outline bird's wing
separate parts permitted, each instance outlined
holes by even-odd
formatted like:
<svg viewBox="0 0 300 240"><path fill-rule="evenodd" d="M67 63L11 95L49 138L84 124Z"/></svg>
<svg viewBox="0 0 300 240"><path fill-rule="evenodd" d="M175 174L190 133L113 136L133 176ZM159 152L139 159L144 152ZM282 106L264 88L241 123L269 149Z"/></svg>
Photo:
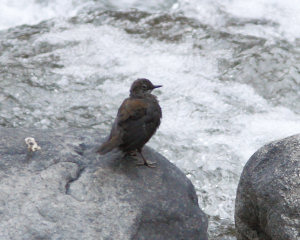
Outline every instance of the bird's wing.
<svg viewBox="0 0 300 240"><path fill-rule="evenodd" d="M144 145L147 136L145 119L147 115L147 111L148 105L146 101L142 99L135 99L129 98L125 99L119 109L117 117L116 122L118 131L116 131L119 135L122 141L120 146L124 151L133 150Z"/></svg>
<svg viewBox="0 0 300 240"><path fill-rule="evenodd" d="M147 110L148 104L144 100L140 99L135 99L127 98L123 102L118 111L117 117L113 125L109 138L106 142L102 144L98 151L100 154L104 154L110 151L114 148L121 146L126 150L127 149L135 148L135 146L139 146L139 143L143 143L147 137L146 129L145 124L146 126Z"/></svg>
<svg viewBox="0 0 300 240"><path fill-rule="evenodd" d="M129 99L125 99L121 106L120 106L117 117L117 122L119 125L126 121L130 119L133 120L137 120L145 116L147 112L147 107L148 105L144 100L140 99L133 99L127 98Z"/></svg>
<svg viewBox="0 0 300 240"><path fill-rule="evenodd" d="M160 112L160 108L156 109L155 107L151 110L150 102L145 99L135 99L129 98L125 99L121 106L120 106L115 124L115 129L112 135L118 134L118 138L121 139L120 148L124 151L130 151L136 149L140 149L151 137L154 133L160 122L160 118L161 114Z"/></svg>

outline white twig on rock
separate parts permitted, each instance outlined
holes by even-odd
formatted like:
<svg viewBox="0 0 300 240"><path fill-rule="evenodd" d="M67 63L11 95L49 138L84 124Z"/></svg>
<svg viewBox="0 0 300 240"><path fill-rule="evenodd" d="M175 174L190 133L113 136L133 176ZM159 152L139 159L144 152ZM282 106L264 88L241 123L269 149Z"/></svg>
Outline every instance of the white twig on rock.
<svg viewBox="0 0 300 240"><path fill-rule="evenodd" d="M33 152L37 151L41 149L40 145L39 147L38 145L34 138L30 137L26 138L25 139L25 143L27 144L28 148L28 150Z"/></svg>

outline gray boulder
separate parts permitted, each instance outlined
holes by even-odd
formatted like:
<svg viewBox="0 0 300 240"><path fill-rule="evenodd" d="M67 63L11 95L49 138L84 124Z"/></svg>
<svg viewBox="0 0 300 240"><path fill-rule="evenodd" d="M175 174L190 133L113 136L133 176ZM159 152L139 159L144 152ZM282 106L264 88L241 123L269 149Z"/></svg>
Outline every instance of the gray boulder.
<svg viewBox="0 0 300 240"><path fill-rule="evenodd" d="M89 130L27 130L0 128L0 239L29 240L39 239L64 240L79 239L92 240L99 239L108 240L145 239L149 240L190 239L207 240L207 217L199 208L196 194L192 184L181 171L161 155L146 146L144 150L145 156L152 161L157 161L157 168L150 168L136 165L132 157L120 159L120 152L114 151L102 157L94 152L102 141L99 133ZM34 152L28 150L24 138L33 137L41 149Z"/></svg>
<svg viewBox="0 0 300 240"><path fill-rule="evenodd" d="M235 208L235 220L238 240L299 240L300 238L300 135L295 135L282 140L273 142L259 149L249 160L243 170L238 187Z"/></svg>

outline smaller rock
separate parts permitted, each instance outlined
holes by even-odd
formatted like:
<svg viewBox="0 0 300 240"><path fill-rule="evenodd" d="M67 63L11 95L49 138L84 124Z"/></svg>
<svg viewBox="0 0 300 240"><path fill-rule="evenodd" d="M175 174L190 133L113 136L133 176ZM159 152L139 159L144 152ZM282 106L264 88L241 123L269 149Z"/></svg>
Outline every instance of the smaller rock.
<svg viewBox="0 0 300 240"><path fill-rule="evenodd" d="M235 221L238 240L300 240L300 135L296 135L277 141L273 142L259 149L249 160L243 170L238 187L235 208Z"/></svg>

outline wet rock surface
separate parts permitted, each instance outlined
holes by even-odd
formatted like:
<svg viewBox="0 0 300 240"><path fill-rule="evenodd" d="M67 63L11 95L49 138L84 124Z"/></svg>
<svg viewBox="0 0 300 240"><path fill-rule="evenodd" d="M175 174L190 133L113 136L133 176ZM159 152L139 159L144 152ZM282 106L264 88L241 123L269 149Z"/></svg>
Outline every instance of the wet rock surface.
<svg viewBox="0 0 300 240"><path fill-rule="evenodd" d="M235 218L238 240L248 240L252 239L265 240L296 240L300 239L300 135L296 135L268 144L260 149L250 158L243 171L240 180L237 193L235 213Z"/></svg>
<svg viewBox="0 0 300 240"><path fill-rule="evenodd" d="M102 141L99 133L91 130L27 130L4 128L0 128L0 239L124 239L207 239L207 217L199 208L196 194L193 185L180 170L159 154L149 148L145 147L144 152L148 160L157 161L157 168L138 167L132 157L121 159L118 150L102 157L94 152ZM41 149L35 152L28 152L24 139L28 137L33 137Z"/></svg>

